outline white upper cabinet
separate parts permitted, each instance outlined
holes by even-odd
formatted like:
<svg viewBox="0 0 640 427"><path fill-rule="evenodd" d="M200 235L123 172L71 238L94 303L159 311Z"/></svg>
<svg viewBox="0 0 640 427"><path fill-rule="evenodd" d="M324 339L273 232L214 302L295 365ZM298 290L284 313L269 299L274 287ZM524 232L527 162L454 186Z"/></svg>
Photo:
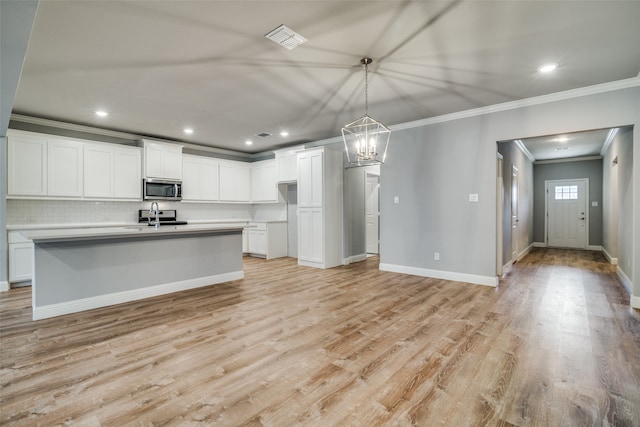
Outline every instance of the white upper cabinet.
<svg viewBox="0 0 640 427"><path fill-rule="evenodd" d="M114 197L114 149L106 145L100 144L87 144L84 148L84 164L85 168L84 175L84 197L109 198Z"/></svg>
<svg viewBox="0 0 640 427"><path fill-rule="evenodd" d="M82 142L73 140L56 138L49 140L48 146L48 162L47 166L48 188L48 196L74 197L83 197L83 146Z"/></svg>
<svg viewBox="0 0 640 427"><path fill-rule="evenodd" d="M251 198L251 181L250 177L251 173L250 164L236 161L226 161L220 161L219 178L220 176L220 201L233 202L250 202Z"/></svg>
<svg viewBox="0 0 640 427"><path fill-rule="evenodd" d="M47 196L47 139L40 135L9 130L8 136L8 195L29 196Z"/></svg>
<svg viewBox="0 0 640 427"><path fill-rule="evenodd" d="M89 198L141 199L141 150L136 147L119 146L114 144L86 143L84 147L84 197Z"/></svg>
<svg viewBox="0 0 640 427"><path fill-rule="evenodd" d="M114 158L114 174L115 182L114 197L124 199L136 199L140 200L142 196L141 152L141 149L137 147L116 147Z"/></svg>
<svg viewBox="0 0 640 427"><path fill-rule="evenodd" d="M312 149L297 153L298 165L298 205L301 207L323 207L323 186L324 180L323 159L324 153L322 149Z"/></svg>
<svg viewBox="0 0 640 427"><path fill-rule="evenodd" d="M302 149L300 148L295 149L279 150L275 152L276 167L277 173L277 182L294 182L298 180L297 153Z"/></svg>
<svg viewBox="0 0 640 427"><path fill-rule="evenodd" d="M8 196L26 198L42 198L141 199L141 148L131 147L23 131L9 130L8 135Z"/></svg>
<svg viewBox="0 0 640 427"><path fill-rule="evenodd" d="M219 201L219 163L216 159L205 157L189 155L183 155L183 186L182 193L183 201Z"/></svg>
<svg viewBox="0 0 640 427"><path fill-rule="evenodd" d="M276 160L265 160L257 162L251 164L251 196L253 202L278 202L278 193L276 171Z"/></svg>
<svg viewBox="0 0 640 427"><path fill-rule="evenodd" d="M143 140L144 154L144 176L147 178L159 178L175 180L182 180L183 167L182 156L182 146L178 145Z"/></svg>

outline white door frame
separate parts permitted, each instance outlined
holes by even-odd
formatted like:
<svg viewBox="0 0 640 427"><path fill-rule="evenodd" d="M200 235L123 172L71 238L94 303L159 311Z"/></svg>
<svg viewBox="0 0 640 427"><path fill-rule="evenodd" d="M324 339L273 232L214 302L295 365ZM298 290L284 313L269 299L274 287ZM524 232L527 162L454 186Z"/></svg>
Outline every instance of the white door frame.
<svg viewBox="0 0 640 427"><path fill-rule="evenodd" d="M549 208L548 203L549 193L549 189L552 184L556 182L577 181L584 182L585 194L585 249L589 249L589 237L590 217L589 213L590 209L589 188L589 178L584 178L574 179L568 178L570 179L545 180L545 200L544 235L544 242L545 246L548 246L548 226Z"/></svg>
<svg viewBox="0 0 640 427"><path fill-rule="evenodd" d="M496 192L497 195L496 200L496 211L497 215L496 228L497 232L496 243L496 275L500 277L503 275L503 208L504 192L503 169L503 156L499 153L497 153L497 169Z"/></svg>
<svg viewBox="0 0 640 427"><path fill-rule="evenodd" d="M377 250L375 254L380 254L380 209L379 205L380 195L380 178L379 174L369 172L365 172L365 180L364 184L365 190L364 195L365 193L365 253L371 253L368 249L368 234L366 230L367 210L366 205L367 207L367 181L371 178L376 178L377 182L377 193L378 198L377 217L378 230L377 231L378 240L377 245Z"/></svg>
<svg viewBox="0 0 640 427"><path fill-rule="evenodd" d="M513 263L517 262L519 253L518 243L519 239L519 203L520 205L519 196L519 168L512 163L511 174L511 249L512 253L511 260ZM515 210L514 207L514 188L517 193L515 199ZM514 183L514 176L516 177L515 184Z"/></svg>

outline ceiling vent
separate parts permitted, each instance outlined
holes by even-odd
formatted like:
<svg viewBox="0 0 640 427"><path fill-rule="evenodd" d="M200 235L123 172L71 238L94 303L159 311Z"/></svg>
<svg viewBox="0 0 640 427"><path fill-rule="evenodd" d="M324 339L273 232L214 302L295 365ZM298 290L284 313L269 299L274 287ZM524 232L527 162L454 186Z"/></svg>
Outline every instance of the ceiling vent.
<svg viewBox="0 0 640 427"><path fill-rule="evenodd" d="M262 132L257 134L256 135L256 136L264 138L272 136L272 134L266 132Z"/></svg>
<svg viewBox="0 0 640 427"><path fill-rule="evenodd" d="M280 25L280 26L269 32L265 37L286 48L286 49L291 50L308 41L307 39L284 25Z"/></svg>

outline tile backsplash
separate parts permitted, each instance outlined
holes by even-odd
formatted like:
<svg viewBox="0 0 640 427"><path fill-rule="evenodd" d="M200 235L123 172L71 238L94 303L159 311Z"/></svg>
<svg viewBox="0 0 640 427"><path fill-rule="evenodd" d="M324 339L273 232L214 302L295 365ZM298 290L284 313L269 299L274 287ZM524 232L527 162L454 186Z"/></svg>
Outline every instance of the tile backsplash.
<svg viewBox="0 0 640 427"><path fill-rule="evenodd" d="M105 201L38 200L7 199L7 226L36 225L92 224L129 223L137 222L138 209L149 209L150 202L135 201L129 202ZM244 220L248 221L252 219L271 220L279 220L286 219L286 203L264 205L170 202L160 202L160 209L176 209L180 220Z"/></svg>

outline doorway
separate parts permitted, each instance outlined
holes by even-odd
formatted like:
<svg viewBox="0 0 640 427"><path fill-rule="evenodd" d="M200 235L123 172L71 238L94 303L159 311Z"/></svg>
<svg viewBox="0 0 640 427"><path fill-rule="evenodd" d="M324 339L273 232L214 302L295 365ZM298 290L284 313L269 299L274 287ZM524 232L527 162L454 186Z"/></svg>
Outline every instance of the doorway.
<svg viewBox="0 0 640 427"><path fill-rule="evenodd" d="M547 197L546 204L547 208L546 217L547 245L551 247L557 247L587 249L588 222L586 204L587 206L588 179L574 179L572 180L554 180L545 182Z"/></svg>
<svg viewBox="0 0 640 427"><path fill-rule="evenodd" d="M366 249L367 254L375 255L379 254L379 176L367 173L365 183L365 227Z"/></svg>

